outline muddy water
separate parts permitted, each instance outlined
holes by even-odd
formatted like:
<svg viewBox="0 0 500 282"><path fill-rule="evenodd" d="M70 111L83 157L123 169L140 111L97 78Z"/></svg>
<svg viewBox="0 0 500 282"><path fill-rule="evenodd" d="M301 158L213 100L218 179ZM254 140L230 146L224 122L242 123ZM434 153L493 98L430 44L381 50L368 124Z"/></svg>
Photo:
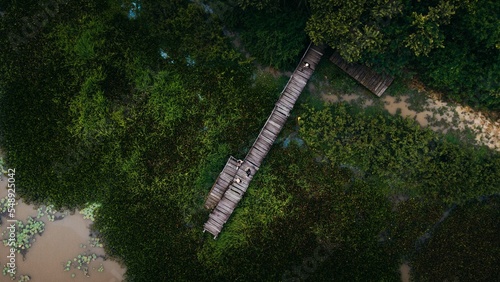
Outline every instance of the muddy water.
<svg viewBox="0 0 500 282"><path fill-rule="evenodd" d="M116 262L109 260L104 261L101 257L89 264L89 277L85 276L82 270L73 268L69 271L64 271L64 264L81 254L93 254L104 256L105 254L103 249L98 247L90 247L89 242L90 237L89 226L92 221L84 219L82 215L77 212L73 215L68 215L63 219L52 222L48 221L46 217L42 218L45 223L45 230L41 236L35 236L36 240L28 251L24 261L21 254L16 254L17 278L21 275L29 275L34 282L60 281L62 282L67 281L84 282L82 281L113 282L122 281L125 270ZM36 217L37 212L32 205L28 205L19 200L16 209L16 219L26 222L28 216ZM2 266L7 262L8 249L0 242L0 262ZM0 197L6 197L6 176L0 183ZM1 227L1 231L5 231L7 226L6 218L2 218L3 223ZM10 281L9 277L0 275L0 281ZM105 271L99 272L98 270L102 263Z"/></svg>
<svg viewBox="0 0 500 282"><path fill-rule="evenodd" d="M339 101L339 97L336 95L332 95L324 93L322 93L321 96L322 99L327 102L335 103Z"/></svg>
<svg viewBox="0 0 500 282"><path fill-rule="evenodd" d="M409 265L405 263L400 266L401 281L404 282L409 282L410 280L410 269Z"/></svg>
<svg viewBox="0 0 500 282"><path fill-rule="evenodd" d="M344 94L346 95L341 95L341 97L340 97L342 101L347 102L351 102L357 99L359 99L359 95L355 94Z"/></svg>

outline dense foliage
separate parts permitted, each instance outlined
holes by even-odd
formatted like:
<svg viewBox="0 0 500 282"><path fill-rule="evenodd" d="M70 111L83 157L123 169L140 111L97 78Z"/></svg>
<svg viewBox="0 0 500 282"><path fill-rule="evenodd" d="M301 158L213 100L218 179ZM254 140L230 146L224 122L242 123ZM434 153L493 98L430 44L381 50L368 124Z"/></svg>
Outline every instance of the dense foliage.
<svg viewBox="0 0 500 282"><path fill-rule="evenodd" d="M326 43L339 51L342 56L350 61L363 61L383 70L397 74L404 68L417 69L423 80L431 86L448 93L450 98L493 109L500 109L500 85L498 81L500 74L500 36L498 31L500 8L498 1L362 1L355 0L344 1L310 1L312 14L307 24L307 31L313 41Z"/></svg>
<svg viewBox="0 0 500 282"><path fill-rule="evenodd" d="M447 280L474 281L493 281L500 277L500 271L497 266L500 262L500 244L497 239L500 231L500 224L499 220L500 214L500 200L497 196L477 201L473 201L462 207L457 208L450 218L441 225L428 243L416 257L413 266L417 275L415 280L426 281L443 281Z"/></svg>
<svg viewBox="0 0 500 282"><path fill-rule="evenodd" d="M223 31L221 20L201 5L180 0L144 2L130 18L131 1L119 5L112 1L72 1L49 8L34 1L11 1L8 12L1 20L0 31L14 36L0 37L0 111L1 145L6 150L9 164L16 168L19 194L29 201L50 203L71 208L90 202L99 202L94 229L98 230L109 254L125 263L128 281L269 281L307 279L311 281L399 281L397 270L402 260L415 261L416 270L424 277L436 277L434 266L423 263L428 256L442 258L439 268L450 263L433 250L446 245L445 224L436 229L439 236L419 253L414 244L436 224L445 210L455 204L500 192L500 156L483 149L468 148L421 129L408 121L379 114L356 113L356 109L340 105L318 110L302 109L299 135L306 141L306 146L274 147L249 188L248 192L217 241L200 231L208 213L202 208L204 198L229 155L244 156L270 111L284 83L254 69L248 60L232 48ZM43 10L48 15L33 35L13 43L8 39L23 35L18 18L37 19ZM491 232L475 233L476 241L491 242L492 250L485 250L483 245L467 257L474 260L485 254L498 258ZM490 222L498 222L498 216L480 203L474 212L475 220L485 218ZM290 61L300 46L301 38L293 40L295 51L288 45L280 56ZM497 270L479 269L480 264L474 264L474 271L458 273L459 279L475 272L487 277ZM268 1L259 1L262 8L251 6L249 1L237 1L248 9L281 8ZM474 247L475 240L456 238L456 243ZM294 121L285 128L286 135L296 130ZM456 220L475 226L467 215ZM250 22L262 16L257 14L244 19ZM294 25L283 34L297 32Z"/></svg>
<svg viewBox="0 0 500 282"><path fill-rule="evenodd" d="M304 125L301 129L307 144L334 164L354 168L362 175L378 178L377 182L385 183L392 192L415 193L443 201L447 203L460 203L484 195L488 195L498 192L499 186L498 180L500 176L500 159L498 154L492 154L483 148L474 148L452 143L445 138L440 138L429 130L423 130L411 120L388 118L381 114L356 114L353 108L348 108L342 104L319 111L308 111L304 119Z"/></svg>
<svg viewBox="0 0 500 282"><path fill-rule="evenodd" d="M420 78L428 85L445 92L448 98L476 106L493 110L500 110L500 37L499 28L500 2L492 0L475 0L459 1L437 0L430 1L358 0L311 0L306 2L310 11L305 30L312 41L318 44L324 43L336 50L347 60L366 63L381 71L396 75L408 75L407 71L418 72ZM241 0L236 2L243 8L276 11L286 14L286 11L280 11L280 1ZM303 2L287 1L286 7L298 11L304 11ZM256 37L251 44L258 45L270 40ZM290 16L287 20L293 25L296 17ZM256 27L250 26L247 30L257 32ZM261 54L261 50L255 50L255 54Z"/></svg>
<svg viewBox="0 0 500 282"><path fill-rule="evenodd" d="M237 9L232 10L227 19L232 22L231 26L240 32L243 45L245 49L258 59L259 62L280 69L284 69L293 67L308 42L306 33L304 31L307 15L301 10L295 10L286 8L280 9L269 9L264 10L252 9L241 10Z"/></svg>

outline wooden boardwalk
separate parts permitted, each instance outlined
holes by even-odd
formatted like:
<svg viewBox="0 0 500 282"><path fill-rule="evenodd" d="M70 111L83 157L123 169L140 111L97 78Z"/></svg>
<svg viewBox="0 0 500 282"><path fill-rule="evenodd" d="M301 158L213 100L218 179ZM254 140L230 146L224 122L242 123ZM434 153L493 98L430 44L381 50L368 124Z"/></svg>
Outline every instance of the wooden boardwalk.
<svg viewBox="0 0 500 282"><path fill-rule="evenodd" d="M209 209L213 209L221 199L229 186L232 182L241 163L240 161L231 156L228 160L222 171L219 175L209 194L205 203L205 208Z"/></svg>
<svg viewBox="0 0 500 282"><path fill-rule="evenodd" d="M369 90L376 95L380 97L390 85L393 81L393 77L384 74L380 74L365 66L360 64L350 63L346 61L336 52L330 57L330 61L331 61L348 74L364 86Z"/></svg>
<svg viewBox="0 0 500 282"><path fill-rule="evenodd" d="M244 160L237 160L231 156L213 186L207 198L205 205L206 209L212 209L208 220L204 225L204 232L207 231L213 235L215 240L246 191L253 177L258 170L277 137L284 126L289 115L302 91L313 73L323 54L323 48L316 46L310 45L306 51L282 92L274 108L246 156Z"/></svg>

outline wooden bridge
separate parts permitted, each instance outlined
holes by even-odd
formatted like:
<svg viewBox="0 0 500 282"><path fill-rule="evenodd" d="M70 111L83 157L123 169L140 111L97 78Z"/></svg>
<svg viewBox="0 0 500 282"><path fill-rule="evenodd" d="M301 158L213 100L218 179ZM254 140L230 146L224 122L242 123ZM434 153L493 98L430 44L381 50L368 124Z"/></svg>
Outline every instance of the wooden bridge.
<svg viewBox="0 0 500 282"><path fill-rule="evenodd" d="M310 44L306 51L282 92L273 110L252 146L246 156L244 160L238 160L231 156L216 180L209 194L205 203L205 207L212 210L207 221L204 225L204 232L207 231L213 235L215 240L246 191L253 177L258 170L270 149L283 127L294 105L315 69L323 54L323 48L316 46Z"/></svg>
<svg viewBox="0 0 500 282"><path fill-rule="evenodd" d="M331 61L357 81L364 86L373 93L379 97L380 97L391 84L394 78L388 75L378 73L374 71L366 66L359 64L353 63L349 63L342 58L339 53L335 52L330 58L330 62Z"/></svg>

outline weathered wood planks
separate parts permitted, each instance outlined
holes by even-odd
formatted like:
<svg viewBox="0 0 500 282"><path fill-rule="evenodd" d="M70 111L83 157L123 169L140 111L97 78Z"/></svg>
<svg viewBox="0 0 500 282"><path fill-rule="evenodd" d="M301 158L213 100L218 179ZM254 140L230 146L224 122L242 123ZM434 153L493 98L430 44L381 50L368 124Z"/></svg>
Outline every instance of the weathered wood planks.
<svg viewBox="0 0 500 282"><path fill-rule="evenodd" d="M330 57L330 61L331 61L357 81L369 90L376 95L380 97L390 85L394 78L388 75L380 74L365 66L360 64L350 63L346 61L336 52Z"/></svg>
<svg viewBox="0 0 500 282"><path fill-rule="evenodd" d="M217 204L223 196L230 184L233 180L236 173L239 165L238 160L231 156L228 160L222 171L219 175L210 191L205 203L205 208L209 209L213 209Z"/></svg>
<svg viewBox="0 0 500 282"><path fill-rule="evenodd" d="M213 235L215 240L246 191L253 177L258 170L277 137L284 126L289 115L302 91L313 73L323 54L323 48L310 44L277 101L274 108L246 156L244 160L239 162L235 158L230 157L223 170L217 179L208 196L205 205L206 209L213 209L207 221L204 225L204 232L207 231Z"/></svg>

